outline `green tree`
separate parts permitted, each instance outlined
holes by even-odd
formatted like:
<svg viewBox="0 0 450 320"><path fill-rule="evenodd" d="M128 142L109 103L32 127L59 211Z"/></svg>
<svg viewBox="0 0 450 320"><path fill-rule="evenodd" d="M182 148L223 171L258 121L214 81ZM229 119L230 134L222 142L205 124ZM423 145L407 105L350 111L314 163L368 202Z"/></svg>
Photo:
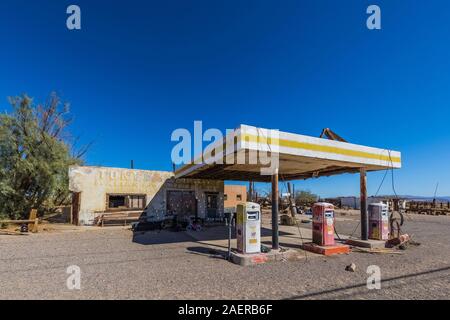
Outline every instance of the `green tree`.
<svg viewBox="0 0 450 320"><path fill-rule="evenodd" d="M54 211L55 207L65 204L69 201L68 178L68 166L81 163L81 158L88 148L83 149L77 154L73 154L69 136L66 129L70 122L68 104L62 103L56 94L51 94L46 103L35 105L32 99L26 95L8 98L13 109L11 114L6 113L0 114L0 215L14 219L27 217L31 208L37 208L40 215Z"/></svg>
<svg viewBox="0 0 450 320"><path fill-rule="evenodd" d="M317 201L318 197L317 195L312 193L309 191L299 190L301 191L297 191L295 195L295 201L296 205L310 205Z"/></svg>

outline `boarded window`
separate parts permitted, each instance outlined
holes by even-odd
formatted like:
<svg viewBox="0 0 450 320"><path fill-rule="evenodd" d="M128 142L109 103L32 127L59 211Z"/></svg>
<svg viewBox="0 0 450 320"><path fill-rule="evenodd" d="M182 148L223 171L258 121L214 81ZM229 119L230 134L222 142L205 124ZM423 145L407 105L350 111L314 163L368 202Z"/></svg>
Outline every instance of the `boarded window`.
<svg viewBox="0 0 450 320"><path fill-rule="evenodd" d="M130 195L129 198L129 206L127 206L131 209L144 209L145 205L145 196L141 195Z"/></svg>
<svg viewBox="0 0 450 320"><path fill-rule="evenodd" d="M146 199L146 195L124 195L120 194L118 195L109 194L107 197L107 208L110 210L138 210L145 209Z"/></svg>
<svg viewBox="0 0 450 320"><path fill-rule="evenodd" d="M125 196L110 196L109 199L109 208L118 208L125 207Z"/></svg>
<svg viewBox="0 0 450 320"><path fill-rule="evenodd" d="M238 201L242 201L242 195L241 194L237 194L236 196L236 200Z"/></svg>

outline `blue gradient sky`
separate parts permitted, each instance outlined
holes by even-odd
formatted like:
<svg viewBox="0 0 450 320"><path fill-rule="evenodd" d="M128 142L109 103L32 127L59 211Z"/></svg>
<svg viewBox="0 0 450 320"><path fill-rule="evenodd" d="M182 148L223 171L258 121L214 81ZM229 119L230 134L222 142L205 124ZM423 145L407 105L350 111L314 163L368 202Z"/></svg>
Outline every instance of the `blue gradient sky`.
<svg viewBox="0 0 450 320"><path fill-rule="evenodd" d="M320 134L322 128L329 127L351 142L402 151L404 168L395 172L396 190L400 194L432 195L439 180L439 195L450 195L450 129L450 26L448 1L357 1L328 1L320 0L300 1L196 0L170 1L53 1L49 0L21 1L0 1L0 110L9 110L7 97L25 92L39 101L55 90L66 100L71 102L74 119L72 130L85 143L94 140L94 144L86 158L87 164L126 167L133 158L137 168L170 170L171 132L177 128L193 128L193 120L203 120L204 127L233 128L241 123L316 136ZM358 194L359 175L344 175L297 182L297 188L309 189L323 196ZM78 4L82 10L82 30L73 32L65 29L66 9L69 4ZM367 5L377 3L382 9L382 31L370 31L365 27ZM370 173L369 178L369 193L375 193L384 173ZM380 193L393 193L388 179Z"/></svg>

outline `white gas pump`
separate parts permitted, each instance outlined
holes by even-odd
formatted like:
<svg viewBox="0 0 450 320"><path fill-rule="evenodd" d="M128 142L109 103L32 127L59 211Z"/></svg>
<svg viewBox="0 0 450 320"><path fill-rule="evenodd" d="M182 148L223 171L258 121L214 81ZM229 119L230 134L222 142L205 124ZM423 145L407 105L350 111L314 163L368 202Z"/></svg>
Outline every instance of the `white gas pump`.
<svg viewBox="0 0 450 320"><path fill-rule="evenodd" d="M382 240L389 240L389 216L388 205L383 203L372 203L368 205L369 221L369 239Z"/></svg>
<svg viewBox="0 0 450 320"><path fill-rule="evenodd" d="M244 253L260 253L261 247L260 241L261 223L261 216L260 205L256 203L246 202L248 203L238 204L237 206L236 229L237 244L237 248L239 252Z"/></svg>

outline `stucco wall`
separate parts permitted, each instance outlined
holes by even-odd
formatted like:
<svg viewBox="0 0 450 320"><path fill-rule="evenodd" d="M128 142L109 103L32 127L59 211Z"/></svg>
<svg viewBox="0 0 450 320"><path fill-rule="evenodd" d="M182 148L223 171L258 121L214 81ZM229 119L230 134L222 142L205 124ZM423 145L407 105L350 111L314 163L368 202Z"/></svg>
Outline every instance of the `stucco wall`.
<svg viewBox="0 0 450 320"><path fill-rule="evenodd" d="M95 217L106 210L106 198L107 194L146 194L146 212L147 216L160 217L165 215L166 211L166 190L190 190L194 191L198 202L198 213L200 217L205 217L205 192L215 192L219 193L218 207L219 214L223 214L223 195L224 185L223 181L181 179L174 180L172 172L139 170L115 168L80 166L74 166L69 168L69 189L73 192L80 192L81 194L79 217L80 224L85 225L93 224Z"/></svg>
<svg viewBox="0 0 450 320"><path fill-rule="evenodd" d="M227 200L224 201L224 204L225 208L232 208L236 207L239 203L243 203L247 201L247 190L246 186L240 185L225 185L224 188L224 192L227 196ZM237 200L237 195L241 195L241 201Z"/></svg>

